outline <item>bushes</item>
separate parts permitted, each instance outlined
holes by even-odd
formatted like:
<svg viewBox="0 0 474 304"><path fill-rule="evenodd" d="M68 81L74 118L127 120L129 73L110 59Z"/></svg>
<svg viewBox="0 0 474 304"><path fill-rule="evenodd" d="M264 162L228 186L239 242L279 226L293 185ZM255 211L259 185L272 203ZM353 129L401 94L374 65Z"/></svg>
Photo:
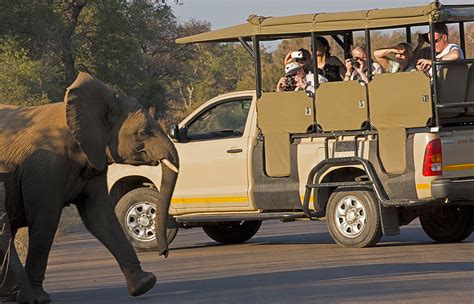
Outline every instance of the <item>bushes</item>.
<svg viewBox="0 0 474 304"><path fill-rule="evenodd" d="M55 99L54 101L60 101L63 91L61 80L61 72L51 60L46 58L42 59L34 59L30 58L28 51L20 47L12 38L0 40L0 84L0 103L20 105L38 105L48 103Z"/></svg>

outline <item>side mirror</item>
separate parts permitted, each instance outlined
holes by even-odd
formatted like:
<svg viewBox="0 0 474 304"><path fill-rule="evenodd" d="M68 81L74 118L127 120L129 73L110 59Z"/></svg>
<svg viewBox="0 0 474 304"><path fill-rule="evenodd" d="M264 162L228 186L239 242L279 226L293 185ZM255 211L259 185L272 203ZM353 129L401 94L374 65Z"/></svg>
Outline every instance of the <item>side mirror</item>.
<svg viewBox="0 0 474 304"><path fill-rule="evenodd" d="M176 140L180 139L179 138L179 129L178 125L174 124L169 127L168 133L170 138Z"/></svg>

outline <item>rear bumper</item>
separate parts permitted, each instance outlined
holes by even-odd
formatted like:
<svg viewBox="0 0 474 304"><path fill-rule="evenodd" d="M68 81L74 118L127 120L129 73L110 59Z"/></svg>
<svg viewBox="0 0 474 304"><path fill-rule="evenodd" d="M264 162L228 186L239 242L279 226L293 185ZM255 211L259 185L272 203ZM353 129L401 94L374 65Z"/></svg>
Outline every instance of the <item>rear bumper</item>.
<svg viewBox="0 0 474 304"><path fill-rule="evenodd" d="M436 180L432 181L431 186L431 190L433 198L438 199L449 199L450 201L454 200L471 201L474 203L474 179L460 179L458 180Z"/></svg>

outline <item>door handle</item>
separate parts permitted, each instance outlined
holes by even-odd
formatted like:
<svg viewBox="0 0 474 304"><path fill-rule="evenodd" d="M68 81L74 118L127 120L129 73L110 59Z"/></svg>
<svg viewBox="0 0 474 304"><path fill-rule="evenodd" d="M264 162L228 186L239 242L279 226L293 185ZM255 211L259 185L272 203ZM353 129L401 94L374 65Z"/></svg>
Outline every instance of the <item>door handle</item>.
<svg viewBox="0 0 474 304"><path fill-rule="evenodd" d="M243 149L239 148L232 148L228 150L227 149L227 153L239 153L243 152Z"/></svg>

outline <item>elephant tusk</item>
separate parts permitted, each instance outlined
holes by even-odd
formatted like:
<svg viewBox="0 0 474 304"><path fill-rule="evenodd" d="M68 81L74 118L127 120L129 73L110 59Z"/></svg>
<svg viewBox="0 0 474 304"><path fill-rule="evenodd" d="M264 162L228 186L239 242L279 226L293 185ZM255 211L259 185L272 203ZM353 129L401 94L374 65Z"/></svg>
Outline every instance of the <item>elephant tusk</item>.
<svg viewBox="0 0 474 304"><path fill-rule="evenodd" d="M173 166L173 162L172 164L168 159L163 159L160 161L170 169L177 173L178 173L178 170L174 164Z"/></svg>

